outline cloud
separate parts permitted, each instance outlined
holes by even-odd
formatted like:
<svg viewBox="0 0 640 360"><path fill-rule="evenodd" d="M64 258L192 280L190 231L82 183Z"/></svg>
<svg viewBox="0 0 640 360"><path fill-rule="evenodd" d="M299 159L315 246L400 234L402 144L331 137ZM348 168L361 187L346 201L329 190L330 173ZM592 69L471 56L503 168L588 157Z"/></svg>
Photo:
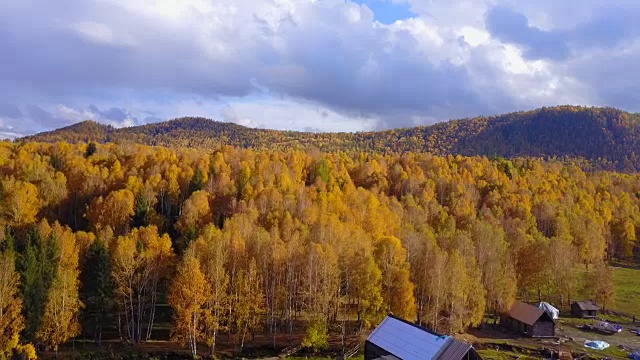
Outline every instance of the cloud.
<svg viewBox="0 0 640 360"><path fill-rule="evenodd" d="M499 6L491 9L487 15L487 28L491 34L503 41L519 44L525 48L524 56L529 59L545 59L559 60L566 59L569 55L568 33L561 31L545 31L529 25L527 17L506 7Z"/></svg>
<svg viewBox="0 0 640 360"><path fill-rule="evenodd" d="M22 117L22 113L20 109L14 104L6 104L0 103L0 117L5 117L9 119L19 119Z"/></svg>
<svg viewBox="0 0 640 360"><path fill-rule="evenodd" d="M7 121L0 116L0 141L4 140L5 139L13 139L19 136L20 134L15 132L13 128L13 126L9 125L6 124Z"/></svg>
<svg viewBox="0 0 640 360"><path fill-rule="evenodd" d="M245 126L283 130L310 131L324 131L349 132L375 129L380 118L345 114L315 103L285 98L276 99L272 98L262 98L245 101L231 102L227 105L222 106L219 111L221 115L213 117L237 123Z"/></svg>
<svg viewBox="0 0 640 360"><path fill-rule="evenodd" d="M30 119L38 123L49 125L55 127L63 127L83 120L82 115L77 111L61 105L57 107L55 112L50 112L35 104L30 104L26 106L27 113Z"/></svg>
<svg viewBox="0 0 640 360"><path fill-rule="evenodd" d="M555 104L615 105L637 112L640 75L633 65L640 57L638 42L640 35L640 4L635 0L620 0L610 4L595 0L574 1L476 0L371 0L410 10L411 17L403 16L386 24L377 21L384 9L348 0L182 0L156 0L152 6L145 0L62 0L56 1L28 0L0 3L0 52L3 62L0 72L0 87L11 90L0 105L0 118L19 131L30 132L54 128L89 118L118 126L133 125L181 116L200 115L259 127L345 131L416 125L453 118L491 114Z"/></svg>
<svg viewBox="0 0 640 360"><path fill-rule="evenodd" d="M42 107L36 104L26 104L23 112L15 106L8 107L11 109L15 108L13 113L2 112L3 107L0 107L0 138L3 133L10 134L12 138L23 136L36 132L54 128L58 128L67 126L87 120L92 120L118 127L133 126L142 124L137 117L132 114L127 110L113 107L106 110L101 110L93 104L86 107L75 107L62 104L46 107ZM150 116L146 116L144 123L160 119Z"/></svg>
<svg viewBox="0 0 640 360"><path fill-rule="evenodd" d="M599 5L593 7L593 15L585 18L578 22L574 27L568 28L557 27L545 30L530 25L529 20L525 15L506 6L497 6L492 8L487 12L486 21L487 28L493 36L505 42L519 45L525 49L525 57L532 59L566 60L571 57L583 55L594 49L615 49L637 38L640 34L640 24L637 20L640 16L640 4L627 5L622 4Z"/></svg>
<svg viewBox="0 0 640 360"><path fill-rule="evenodd" d="M246 117L240 117L232 106L228 105L222 109L220 113L222 121L236 123L236 124L248 127L257 127L257 124L253 122L250 118Z"/></svg>

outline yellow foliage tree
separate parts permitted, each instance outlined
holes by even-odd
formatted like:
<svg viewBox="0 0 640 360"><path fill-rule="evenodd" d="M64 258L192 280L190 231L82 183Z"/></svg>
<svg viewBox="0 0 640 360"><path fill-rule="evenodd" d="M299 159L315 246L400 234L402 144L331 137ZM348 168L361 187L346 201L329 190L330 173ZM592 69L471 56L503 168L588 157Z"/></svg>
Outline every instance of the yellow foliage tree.
<svg viewBox="0 0 640 360"><path fill-rule="evenodd" d="M170 285L168 293L168 301L174 312L174 338L188 346L193 356L197 356L197 343L198 339L202 338L202 329L200 325L201 318L203 315L203 306L207 300L206 285L206 280L200 268L200 263L192 249L186 251L177 269L177 273Z"/></svg>
<svg viewBox="0 0 640 360"><path fill-rule="evenodd" d="M375 256L382 274L383 297L387 306L387 310L395 315L411 321L415 320L416 314L416 303L414 295L414 285L410 278L410 269L407 259L407 254L399 239L393 236L385 236L379 239L376 247Z"/></svg>
<svg viewBox="0 0 640 360"><path fill-rule="evenodd" d="M229 275L225 267L225 263L229 252L222 235L222 232L213 225L207 225L203 231L201 236L194 242L190 245L199 260L202 271L205 277L207 299L205 303L201 326L203 339L210 348L211 355L214 354L217 334L228 317L228 310L229 297L227 292L229 284Z"/></svg>
<svg viewBox="0 0 640 360"><path fill-rule="evenodd" d="M32 223L36 221L36 216L40 209L40 202L38 194L38 190L36 186L28 182L10 179L2 182L2 200L0 203L0 209L3 217L8 220L9 225L19 227L23 225Z"/></svg>
<svg viewBox="0 0 640 360"><path fill-rule="evenodd" d="M59 345L80 334L81 329L78 317L79 312L83 305L79 298L79 256L74 234L67 228L63 228L56 222L52 228L52 233L57 245L59 257L56 273L49 290L42 320L37 332L36 337L56 352Z"/></svg>
<svg viewBox="0 0 640 360"><path fill-rule="evenodd" d="M87 209L86 218L94 225L95 229L110 226L116 234L124 234L128 229L131 218L134 214L134 196L132 192L126 189L110 192L106 198L98 197Z"/></svg>
<svg viewBox="0 0 640 360"><path fill-rule="evenodd" d="M174 257L171 247L171 238L166 234L159 236L157 227L149 226L132 230L128 235L118 237L112 254L113 268L113 275L116 293L120 300L126 324L127 337L134 343L138 343L142 340L150 338L155 316L155 309L158 293L158 287L170 268ZM146 333L143 333L143 328L146 324Z"/></svg>
<svg viewBox="0 0 640 360"><path fill-rule="evenodd" d="M21 313L22 307L22 301L19 295L19 286L20 278L15 269L15 263L13 255L9 253L0 253L0 358L5 359L10 358L13 350L19 346L19 335L24 327L24 320Z"/></svg>

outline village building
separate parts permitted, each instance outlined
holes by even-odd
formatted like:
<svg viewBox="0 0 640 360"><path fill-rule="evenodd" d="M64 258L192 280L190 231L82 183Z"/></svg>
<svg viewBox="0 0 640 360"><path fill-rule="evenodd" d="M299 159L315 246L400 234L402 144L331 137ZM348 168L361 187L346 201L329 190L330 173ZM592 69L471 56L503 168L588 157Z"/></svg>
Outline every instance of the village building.
<svg viewBox="0 0 640 360"><path fill-rule="evenodd" d="M394 360L398 359L405 360L476 360L481 358L471 344L457 340L450 336L437 334L427 329L399 318L390 315L385 318L369 336L365 343L365 360Z"/></svg>
<svg viewBox="0 0 640 360"><path fill-rule="evenodd" d="M520 301L514 301L508 312L502 315L501 323L504 328L510 331L515 332L528 337L555 337L555 321L545 310L525 303Z"/></svg>
<svg viewBox="0 0 640 360"><path fill-rule="evenodd" d="M600 309L597 305L590 301L576 301L571 304L571 313L575 316L581 318L593 318L597 317L597 313Z"/></svg>

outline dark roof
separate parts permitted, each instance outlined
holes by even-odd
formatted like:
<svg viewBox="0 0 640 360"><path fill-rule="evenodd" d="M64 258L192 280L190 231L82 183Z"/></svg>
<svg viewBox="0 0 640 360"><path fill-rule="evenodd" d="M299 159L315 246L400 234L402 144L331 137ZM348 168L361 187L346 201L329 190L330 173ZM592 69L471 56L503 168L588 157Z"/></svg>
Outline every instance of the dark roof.
<svg viewBox="0 0 640 360"><path fill-rule="evenodd" d="M544 310L517 300L515 300L507 314L512 318L517 320L523 323L528 325L532 325L536 323L540 317L546 314Z"/></svg>
<svg viewBox="0 0 640 360"><path fill-rule="evenodd" d="M576 301L575 304L577 304L580 309L584 311L596 311L601 309L597 306L597 305L590 301Z"/></svg>
<svg viewBox="0 0 640 360"><path fill-rule="evenodd" d="M395 356L406 360L415 359L432 359L461 360L473 348L470 344L460 341L448 336L438 334L427 329L402 319L389 315L382 322L369 336L367 341L381 348Z"/></svg>
<svg viewBox="0 0 640 360"><path fill-rule="evenodd" d="M466 354L471 350L472 346L467 343L459 341L453 338L449 338L448 342L434 358L435 359L441 359L445 360L454 359L464 359Z"/></svg>

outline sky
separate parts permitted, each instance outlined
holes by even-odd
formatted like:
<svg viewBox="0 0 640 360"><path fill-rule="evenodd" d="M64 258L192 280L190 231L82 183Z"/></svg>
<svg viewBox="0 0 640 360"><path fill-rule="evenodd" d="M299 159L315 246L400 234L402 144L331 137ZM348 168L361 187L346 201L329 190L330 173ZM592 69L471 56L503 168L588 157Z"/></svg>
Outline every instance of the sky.
<svg viewBox="0 0 640 360"><path fill-rule="evenodd" d="M0 119L0 138L11 138L70 125L83 120L93 120L118 127L139 125L185 116L200 116L252 127L309 131L362 131L429 124L450 119L495 114L565 104L616 107L635 112L640 110L640 1L634 0L353 0L0 0Z"/></svg>

